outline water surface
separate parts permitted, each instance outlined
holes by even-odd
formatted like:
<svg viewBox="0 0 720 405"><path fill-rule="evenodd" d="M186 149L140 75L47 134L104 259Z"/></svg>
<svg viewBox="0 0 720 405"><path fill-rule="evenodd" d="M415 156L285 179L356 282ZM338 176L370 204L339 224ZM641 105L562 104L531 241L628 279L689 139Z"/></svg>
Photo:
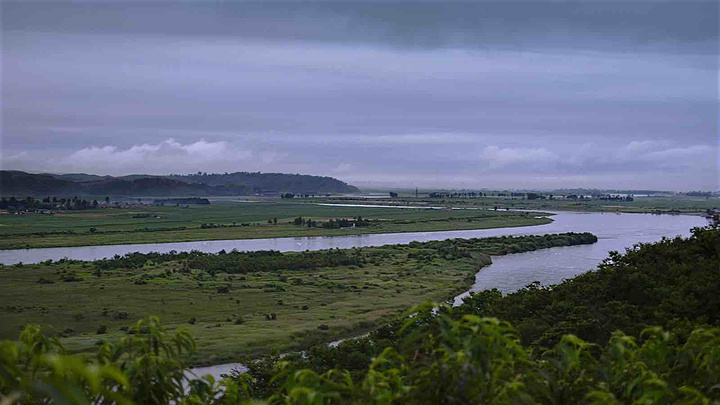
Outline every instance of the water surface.
<svg viewBox="0 0 720 405"><path fill-rule="evenodd" d="M407 243L414 241L444 240L450 238L475 238L508 235L542 234L568 232L592 232L600 238L615 240L612 249L621 249L634 243L658 240L664 236L687 235L691 227L707 225L707 220L699 216L601 213L558 212L552 217L554 222L544 225L474 230L397 233L333 236L278 238L206 241L71 247L4 250L0 250L0 263L7 264L22 263L36 263L50 259L57 260L64 258L79 260L95 260L133 252L147 253L152 252L188 251L195 250L211 253L236 249L241 251L274 250L286 252L338 248L346 248Z"/></svg>
<svg viewBox="0 0 720 405"><path fill-rule="evenodd" d="M480 270L476 275L476 280L470 291L475 291L496 288L505 293L515 291L535 281L539 281L543 285L552 285L597 267L610 251L623 252L635 244L659 241L664 237L688 236L692 227L709 225L705 218L697 216L677 216L642 214L578 214L558 216L557 226L565 228L570 226L577 231L590 231L599 238L596 244L553 248L502 256L493 256L491 265ZM455 298L455 305L461 303L461 299L470 293L466 292Z"/></svg>

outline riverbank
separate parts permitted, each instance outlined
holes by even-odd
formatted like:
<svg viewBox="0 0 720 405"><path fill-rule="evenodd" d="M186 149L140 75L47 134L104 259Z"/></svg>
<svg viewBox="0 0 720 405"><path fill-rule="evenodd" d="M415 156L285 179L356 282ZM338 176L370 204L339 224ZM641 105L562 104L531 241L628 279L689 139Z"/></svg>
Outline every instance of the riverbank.
<svg viewBox="0 0 720 405"><path fill-rule="evenodd" d="M391 233L449 231L542 225L551 222L547 213L501 212L482 210L440 210L422 209L402 210L390 207L369 209L349 206L323 206L305 203L269 202L246 203L225 201L206 206L180 207L134 207L130 209L114 209L59 212L52 215L38 214L0 216L0 250L159 243L304 237L361 235ZM329 227L329 222L336 219L350 219L345 226Z"/></svg>
<svg viewBox="0 0 720 405"><path fill-rule="evenodd" d="M527 199L523 197L511 197L508 192L506 196L466 197L456 197L432 198L427 195L416 197L407 194L396 198L381 197L373 198L339 197L328 198L322 201L328 204L366 204L380 207L384 206L397 205L408 207L467 208L487 210L503 210L508 209L517 210L554 211L623 213L635 213L665 215L692 215L705 216L714 209L720 209L720 198L714 197L705 198L681 196L668 196L636 197L632 201L618 200L578 199Z"/></svg>
<svg viewBox="0 0 720 405"><path fill-rule="evenodd" d="M530 236L440 241L368 248L285 254L266 252L206 255L134 256L128 260L89 262L64 261L37 265L7 266L0 268L0 286L4 292L0 299L0 338L13 338L20 326L27 323L43 324L73 352L90 351L100 340L118 340L134 330L131 320L158 314L169 330L188 329L197 337L198 352L192 360L193 364L218 364L274 352L296 351L317 343L360 334L425 300L443 301L470 287L477 270L490 262L488 256L593 242L592 235L574 234L550 236Z"/></svg>

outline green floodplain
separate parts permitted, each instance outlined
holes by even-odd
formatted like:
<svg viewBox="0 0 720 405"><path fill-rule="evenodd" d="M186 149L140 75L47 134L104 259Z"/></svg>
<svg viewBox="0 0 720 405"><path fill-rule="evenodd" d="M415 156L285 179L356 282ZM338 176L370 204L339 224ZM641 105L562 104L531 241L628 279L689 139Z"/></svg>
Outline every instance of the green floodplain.
<svg viewBox="0 0 720 405"><path fill-rule="evenodd" d="M115 341L131 333L132 321L152 315L159 316L170 330L185 328L192 332L198 344L195 360L204 363L218 363L278 351L298 350L316 343L361 334L427 300L444 301L470 288L477 270L491 262L489 256L596 242L592 234L571 234L448 240L404 245L297 253L255 252L152 254L132 254L121 258L88 262L63 260L58 262L0 267L0 277L3 292L0 296L0 339L13 339L25 324L42 324L71 351L88 351L104 340Z"/></svg>
<svg viewBox="0 0 720 405"><path fill-rule="evenodd" d="M23 215L0 215L0 249L12 249L146 243L181 242L211 240L315 236L331 236L357 234L462 230L541 225L551 221L550 215L542 211L582 211L706 215L714 209L720 209L720 199L679 196L646 197L636 198L632 201L609 201L593 200L581 201L540 199L534 200L506 197L454 198L430 198L428 193L416 196L402 193L397 197L337 197L284 200L276 198L241 201L220 198L207 205L156 206L124 205L117 207L80 210L54 210L49 213L31 213ZM329 228L321 226L331 220L359 218L363 219L367 226ZM352 207L356 204L387 205L401 205L419 207L414 209ZM536 212L511 212L504 209L532 210ZM323 203L344 204L348 207L319 205ZM466 210L450 210L449 207L470 208ZM432 209L428 207L444 207L448 209ZM298 225L294 222L299 218L303 221ZM307 221L312 221L314 226L307 226Z"/></svg>
<svg viewBox="0 0 720 405"><path fill-rule="evenodd" d="M546 224L551 221L546 214L487 210L457 210L374 208L321 206L318 202L337 202L332 200L283 201L279 199L245 202L219 200L207 205L159 206L127 206L81 210L54 211L50 213L33 213L22 215L0 215L0 249L7 249L174 242L211 240L342 235L380 233L443 231L511 227ZM333 229L322 227L331 220L357 218L361 216L366 226L349 226ZM307 226L307 220L313 221L315 226ZM295 224L296 218L302 218L301 224Z"/></svg>
<svg viewBox="0 0 720 405"><path fill-rule="evenodd" d="M338 197L331 199L337 203L360 204L392 204L425 206L445 206L489 209L519 209L543 211L576 211L666 214L706 215L714 209L720 209L720 197L715 196L707 197L696 197L684 195L665 195L642 197L634 197L633 201L613 200L604 200L593 198L572 200L558 198L548 199L549 195L539 194L542 198L532 199L526 197L500 196L494 195L500 192L488 193L483 197L468 198L464 196L431 198L431 193L422 192L416 197L413 191L407 191L392 199L378 194L377 198L358 198Z"/></svg>

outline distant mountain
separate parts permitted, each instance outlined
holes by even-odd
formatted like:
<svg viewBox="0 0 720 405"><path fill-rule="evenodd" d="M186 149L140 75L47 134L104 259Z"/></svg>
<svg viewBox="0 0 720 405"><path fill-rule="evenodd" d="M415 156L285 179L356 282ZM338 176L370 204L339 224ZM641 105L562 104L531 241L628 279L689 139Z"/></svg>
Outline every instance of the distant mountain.
<svg viewBox="0 0 720 405"><path fill-rule="evenodd" d="M80 182L97 181L112 178L111 176L102 176L94 175L90 174L80 173L58 174L46 173L45 174L56 178L73 182Z"/></svg>
<svg viewBox="0 0 720 405"><path fill-rule="evenodd" d="M82 173L64 174L33 174L20 171L0 171L0 195L8 196L84 195L111 196L220 196L291 193L298 194L317 194L357 192L358 189L334 178L293 174L267 173L256 173L206 174L161 176L145 175L132 175L119 177L91 175Z"/></svg>
<svg viewBox="0 0 720 405"><path fill-rule="evenodd" d="M0 171L0 194L20 196L42 194L52 194L60 192L63 190L73 190L77 184L71 181L58 178L48 174L31 174L20 171Z"/></svg>
<svg viewBox="0 0 720 405"><path fill-rule="evenodd" d="M347 193L358 192L357 188L339 180L331 177L304 175L297 174L236 172L235 173L215 174L172 175L166 177L176 180L197 183L202 183L213 186L245 186L258 193L283 192L289 192L297 194Z"/></svg>

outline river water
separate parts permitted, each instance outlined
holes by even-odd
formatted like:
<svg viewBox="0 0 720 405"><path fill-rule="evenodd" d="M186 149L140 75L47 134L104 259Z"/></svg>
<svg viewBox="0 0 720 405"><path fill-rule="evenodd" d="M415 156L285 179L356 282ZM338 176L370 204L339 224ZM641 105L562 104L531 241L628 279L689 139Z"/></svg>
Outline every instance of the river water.
<svg viewBox="0 0 720 405"><path fill-rule="evenodd" d="M704 218L696 216L662 216L646 214L579 214L574 214L558 216L558 225L565 230L552 232L579 231L590 231L599 238L596 244L554 248L502 256L493 256L491 265L480 270L476 275L476 280L470 291L496 288L505 293L514 291L536 281L540 281L542 285L555 284L597 267L610 251L623 251L637 243L645 243L659 241L664 237L689 236L691 227L706 226L709 222ZM466 292L455 298L455 304L461 304L462 298L470 293Z"/></svg>
<svg viewBox="0 0 720 405"><path fill-rule="evenodd" d="M608 250L618 250L637 242L646 242L658 240L664 236L687 235L691 227L707 225L707 220L698 216L633 214L559 212L551 218L555 220L547 225L477 230L398 233L340 236L230 240L95 246L5 250L0 250L0 263L6 264L25 263L36 263L50 259L57 260L64 258L79 260L94 260L134 252L160 252L197 250L212 253L222 250L229 251L233 249L244 251L264 250L297 251L401 244L417 241L444 240L450 238L475 238L508 235L541 234L567 232L592 232L600 238L610 240L592 251L591 259L602 259Z"/></svg>

